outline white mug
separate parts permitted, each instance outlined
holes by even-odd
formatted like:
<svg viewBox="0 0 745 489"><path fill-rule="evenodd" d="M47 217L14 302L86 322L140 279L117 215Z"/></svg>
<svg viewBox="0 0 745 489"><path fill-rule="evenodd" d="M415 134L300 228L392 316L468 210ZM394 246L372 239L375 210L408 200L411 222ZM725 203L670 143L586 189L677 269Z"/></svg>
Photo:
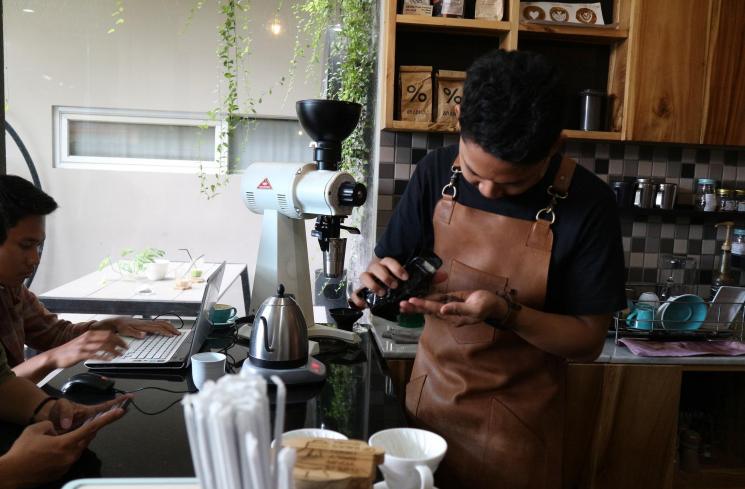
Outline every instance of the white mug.
<svg viewBox="0 0 745 489"><path fill-rule="evenodd" d="M154 262L145 264L145 274L148 279L153 281L160 280L164 279L166 277L170 263L169 260L160 259L156 259Z"/></svg>
<svg viewBox="0 0 745 489"><path fill-rule="evenodd" d="M205 352L195 354L191 356L191 373L193 382L197 389L200 391L207 380L211 380L216 381L225 374L226 355L215 352Z"/></svg>
<svg viewBox="0 0 745 489"><path fill-rule="evenodd" d="M447 449L447 443L444 438L432 432L413 428L393 428L374 433L368 441L371 446L383 448L385 452L384 463L379 466L388 488L405 489L434 489L433 474L444 456Z"/></svg>

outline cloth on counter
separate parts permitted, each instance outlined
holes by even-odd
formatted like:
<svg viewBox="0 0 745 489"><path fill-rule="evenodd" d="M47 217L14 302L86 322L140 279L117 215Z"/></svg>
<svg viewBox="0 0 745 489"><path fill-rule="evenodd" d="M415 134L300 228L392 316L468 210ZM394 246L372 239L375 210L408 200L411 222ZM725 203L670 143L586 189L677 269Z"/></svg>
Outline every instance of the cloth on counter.
<svg viewBox="0 0 745 489"><path fill-rule="evenodd" d="M627 338L623 338L618 341L627 347L634 354L638 356L651 357L681 357L705 355L722 356L732 356L745 355L745 343L737 341L684 341L670 342L642 340Z"/></svg>

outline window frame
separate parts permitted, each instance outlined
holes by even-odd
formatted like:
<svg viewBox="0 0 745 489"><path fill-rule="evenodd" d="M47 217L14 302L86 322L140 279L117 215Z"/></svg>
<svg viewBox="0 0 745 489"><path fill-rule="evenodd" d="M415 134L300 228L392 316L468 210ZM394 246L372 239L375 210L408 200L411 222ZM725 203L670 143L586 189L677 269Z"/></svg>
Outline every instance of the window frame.
<svg viewBox="0 0 745 489"><path fill-rule="evenodd" d="M214 174L227 165L228 159L228 144L220 145L223 132L227 124L226 120L213 120L206 114L202 113L124 109L96 108L63 106L53 106L53 163L55 168L67 169L158 172L163 173L185 173L194 174L199 173ZM69 154L69 121L96 122L106 122L161 125L197 126L214 128L214 156L211 161L95 156L78 156Z"/></svg>

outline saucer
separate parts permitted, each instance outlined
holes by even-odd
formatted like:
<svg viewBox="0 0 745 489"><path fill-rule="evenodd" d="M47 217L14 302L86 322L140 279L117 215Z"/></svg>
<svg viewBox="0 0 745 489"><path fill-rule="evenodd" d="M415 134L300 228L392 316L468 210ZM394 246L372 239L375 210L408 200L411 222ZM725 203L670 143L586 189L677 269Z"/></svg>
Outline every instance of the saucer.
<svg viewBox="0 0 745 489"><path fill-rule="evenodd" d="M381 482L376 483L373 485L373 489L388 489L388 487L385 481L381 481ZM439 489L435 486L433 486L433 489Z"/></svg>
<svg viewBox="0 0 745 489"><path fill-rule="evenodd" d="M217 329L231 327L235 325L236 319L237 318L233 318L227 322L223 323L216 323L210 322L210 323L212 327Z"/></svg>

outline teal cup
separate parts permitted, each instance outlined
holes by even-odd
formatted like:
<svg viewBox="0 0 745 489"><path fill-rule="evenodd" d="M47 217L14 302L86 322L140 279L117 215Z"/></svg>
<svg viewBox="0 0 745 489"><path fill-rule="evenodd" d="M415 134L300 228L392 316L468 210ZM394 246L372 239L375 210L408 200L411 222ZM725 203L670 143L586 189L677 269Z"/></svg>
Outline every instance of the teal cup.
<svg viewBox="0 0 745 489"><path fill-rule="evenodd" d="M209 316L211 324L225 324L230 322L234 320L237 314L237 310L235 307L225 304L215 304L211 310Z"/></svg>
<svg viewBox="0 0 745 489"><path fill-rule="evenodd" d="M639 303L633 311L627 316L626 321L628 327L636 329L649 331L653 330L656 308L650 305L643 303Z"/></svg>

